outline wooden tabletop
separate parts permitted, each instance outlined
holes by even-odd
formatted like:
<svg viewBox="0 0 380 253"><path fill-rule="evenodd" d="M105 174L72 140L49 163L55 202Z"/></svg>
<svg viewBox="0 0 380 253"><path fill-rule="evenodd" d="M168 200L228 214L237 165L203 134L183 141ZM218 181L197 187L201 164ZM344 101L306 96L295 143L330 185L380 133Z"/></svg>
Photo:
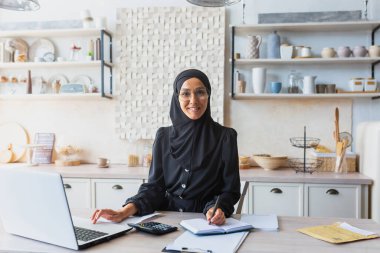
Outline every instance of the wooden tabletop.
<svg viewBox="0 0 380 253"><path fill-rule="evenodd" d="M294 253L302 253L306 252L311 253L338 253L357 252L376 253L380 252L380 238L370 240L360 241L340 245L336 245L321 241L295 231L299 228L326 224L330 224L337 221L345 221L354 226L380 234L380 225L371 220L363 219L318 218L304 217L279 217L279 222L280 230L276 232L253 231L248 236L238 251L240 253L269 252ZM113 253L120 252L134 252L143 253L160 252L165 246L173 241L184 231L179 225L180 220L198 217L204 217L203 214L195 213L161 212L163 214L153 219L160 222L178 226L180 230L175 232L161 236L152 235L132 230L123 236L87 249L83 252ZM8 234L3 229L0 222L0 252L37 252L56 253L77 252L71 250ZM85 217L89 217L91 210L73 210L74 215Z"/></svg>

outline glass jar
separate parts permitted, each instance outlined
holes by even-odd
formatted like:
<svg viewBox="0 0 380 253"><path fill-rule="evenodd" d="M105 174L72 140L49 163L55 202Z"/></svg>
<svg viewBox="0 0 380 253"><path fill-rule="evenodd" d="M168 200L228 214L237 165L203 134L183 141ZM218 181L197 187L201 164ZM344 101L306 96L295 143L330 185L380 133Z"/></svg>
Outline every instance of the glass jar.
<svg viewBox="0 0 380 253"><path fill-rule="evenodd" d="M303 78L302 74L293 70L292 70L288 77L289 84L288 89L288 93L299 93L300 91L300 87L302 86Z"/></svg>

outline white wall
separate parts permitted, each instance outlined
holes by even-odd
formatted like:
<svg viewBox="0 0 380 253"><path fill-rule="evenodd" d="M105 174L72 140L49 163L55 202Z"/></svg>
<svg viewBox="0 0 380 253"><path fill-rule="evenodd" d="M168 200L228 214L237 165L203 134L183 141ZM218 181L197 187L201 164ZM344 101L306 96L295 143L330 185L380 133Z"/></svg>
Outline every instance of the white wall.
<svg viewBox="0 0 380 253"><path fill-rule="evenodd" d="M312 136L321 138L326 145L332 145L333 111L336 106L341 107L342 130L351 131L360 122L370 120L380 120L380 100L355 100L352 105L350 100L328 100L324 101L316 100L306 101L302 100L250 101L232 101L226 94L225 116L225 124L233 127L238 131L239 137L238 141L241 153L249 154L256 153L277 153L298 156L299 152L290 146L288 138L302 133L305 124ZM0 122L16 121L23 125L32 136L37 132L55 132L57 136L57 144L69 144L76 145L85 149L84 160L92 162L99 156L109 157L114 162L126 163L128 153L138 151L136 145L119 140L115 128L115 111L117 100L104 100L93 101L37 101L33 100L23 101L0 101ZM84 9L90 9L94 17L101 16L107 16L109 28L114 31L116 20L116 8L122 8L148 6L191 6L184 0L100 0L96 1L86 0L77 1L71 0L39 0L42 8L36 12L19 12L4 10L0 10L0 22L32 21L78 19L80 11ZM265 13L269 12L357 10L362 8L363 1L355 0L341 0L337 1L321 0L290 0L286 1L270 0L246 0L246 23L257 23L257 13ZM228 8L228 17L226 23L237 24L241 22L242 7L241 3ZM374 19L379 19L380 1L370 1L369 18ZM229 91L229 68L226 61L226 90ZM326 79L333 78L337 73L328 72ZM365 68L362 75L367 75L370 68ZM226 48L226 59L230 57ZM225 41L229 43L229 36Z"/></svg>

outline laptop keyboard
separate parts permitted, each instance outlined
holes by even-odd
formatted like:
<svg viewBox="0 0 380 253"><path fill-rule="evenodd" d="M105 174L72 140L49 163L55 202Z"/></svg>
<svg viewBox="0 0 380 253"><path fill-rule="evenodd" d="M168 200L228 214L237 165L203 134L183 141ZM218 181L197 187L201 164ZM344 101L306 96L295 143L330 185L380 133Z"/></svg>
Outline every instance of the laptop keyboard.
<svg viewBox="0 0 380 253"><path fill-rule="evenodd" d="M105 233L93 230L77 227L75 225L75 232L77 240L85 241L85 242L101 237L105 235L107 235L107 233Z"/></svg>

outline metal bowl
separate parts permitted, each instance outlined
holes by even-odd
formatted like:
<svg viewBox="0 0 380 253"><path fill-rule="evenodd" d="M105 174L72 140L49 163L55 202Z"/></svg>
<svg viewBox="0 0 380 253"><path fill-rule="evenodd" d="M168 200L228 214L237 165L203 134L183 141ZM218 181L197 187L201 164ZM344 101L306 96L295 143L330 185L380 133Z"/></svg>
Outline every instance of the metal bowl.
<svg viewBox="0 0 380 253"><path fill-rule="evenodd" d="M313 148L317 147L320 141L320 139L311 137L305 137L307 138L301 137L293 137L289 139L291 140L290 141L293 146L301 148Z"/></svg>
<svg viewBox="0 0 380 253"><path fill-rule="evenodd" d="M316 171L320 168L323 163L323 161L319 159L316 159L308 158L304 160L303 158L292 158L288 160L288 164L290 168L292 168L297 172L312 173Z"/></svg>

